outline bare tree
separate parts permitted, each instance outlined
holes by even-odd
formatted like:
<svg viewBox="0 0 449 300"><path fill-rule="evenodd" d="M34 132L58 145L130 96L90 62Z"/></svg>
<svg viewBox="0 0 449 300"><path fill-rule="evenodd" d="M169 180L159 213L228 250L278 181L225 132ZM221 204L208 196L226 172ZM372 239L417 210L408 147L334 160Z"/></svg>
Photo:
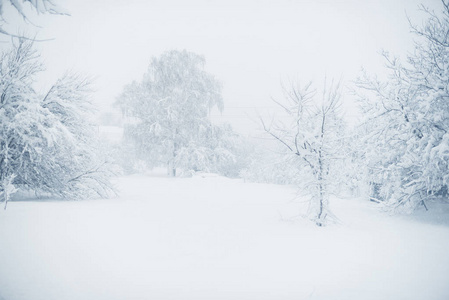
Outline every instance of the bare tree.
<svg viewBox="0 0 449 300"><path fill-rule="evenodd" d="M339 84L325 84L321 95L321 99L317 99L317 93L310 83L303 87L293 84L288 88L283 86L285 98L282 102L274 100L289 116L289 123L275 120L269 125L261 118L264 130L300 161L301 173L304 177L304 187L310 194L309 216L320 226L325 225L329 219L336 219L329 209L329 194L333 183L331 178L332 168L335 161L340 158L338 152L340 140L338 136L343 127L342 119L339 114L340 98L340 91Z"/></svg>

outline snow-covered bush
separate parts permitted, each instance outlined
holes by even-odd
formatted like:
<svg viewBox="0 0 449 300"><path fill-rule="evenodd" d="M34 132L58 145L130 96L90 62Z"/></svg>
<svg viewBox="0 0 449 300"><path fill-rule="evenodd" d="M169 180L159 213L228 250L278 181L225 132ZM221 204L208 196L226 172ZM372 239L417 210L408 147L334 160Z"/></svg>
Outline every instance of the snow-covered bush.
<svg viewBox="0 0 449 300"><path fill-rule="evenodd" d="M8 201L10 200L11 195L17 192L17 188L13 185L13 181L15 177L15 175L13 174L9 176L4 178L0 184L0 197L2 198L0 201L3 201L5 204L4 209L6 209Z"/></svg>
<svg viewBox="0 0 449 300"><path fill-rule="evenodd" d="M180 159L179 163L182 168L195 171L203 171L215 173L229 177L238 177L241 169L244 168L248 159L247 154L248 143L243 138L232 130L231 126L227 124L217 125L210 124L205 131L199 133L199 140L190 144L190 148L186 148L187 151L184 152L185 157Z"/></svg>
<svg viewBox="0 0 449 300"><path fill-rule="evenodd" d="M14 178L11 182L15 187L43 192L65 197L82 197L95 193L103 197L107 196L110 191L108 162L96 151L98 143L94 125L90 120L91 107L88 96L90 83L82 77L68 74L59 79L44 96L39 94L32 88L36 75L43 69L31 42L20 40L14 44L12 49L1 56L0 63L0 181L3 185L0 189L4 191L6 178Z"/></svg>

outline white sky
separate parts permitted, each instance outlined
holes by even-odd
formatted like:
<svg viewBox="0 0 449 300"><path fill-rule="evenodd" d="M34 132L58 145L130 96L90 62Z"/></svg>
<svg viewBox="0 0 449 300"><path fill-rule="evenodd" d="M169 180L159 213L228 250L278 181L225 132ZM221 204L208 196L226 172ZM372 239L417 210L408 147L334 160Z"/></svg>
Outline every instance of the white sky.
<svg viewBox="0 0 449 300"><path fill-rule="evenodd" d="M108 109L125 84L140 79L147 68L151 58L169 49L186 49L206 56L206 69L213 74L222 82L225 105L223 116L214 113L215 120L227 120L240 132L253 133L259 126L256 119L257 113L266 114L273 105L269 97L279 97L281 80L293 79L322 82L325 76L338 79L342 77L346 86L355 78L363 65L369 72L382 72L383 62L378 52L383 49L403 56L411 47L412 41L406 13L419 24L423 15L417 10L419 3L438 8L439 1L423 0L282 0L274 1L258 0L196 1L130 0L54 0L72 16L52 16L40 15L32 21L41 27L22 26L20 30L30 33L38 31L38 38L54 38L52 41L37 43L47 68L41 79L41 86L47 86L68 69L87 74L96 78L94 100L104 109ZM6 9L5 17L10 21L11 28L17 28L17 15ZM352 117L351 107L355 105L345 95L348 119Z"/></svg>

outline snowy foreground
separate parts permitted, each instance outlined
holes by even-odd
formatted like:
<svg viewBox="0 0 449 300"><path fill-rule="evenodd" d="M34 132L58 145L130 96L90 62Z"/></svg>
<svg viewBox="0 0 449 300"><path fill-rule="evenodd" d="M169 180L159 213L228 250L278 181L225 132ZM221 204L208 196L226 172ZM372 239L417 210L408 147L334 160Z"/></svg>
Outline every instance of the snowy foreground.
<svg viewBox="0 0 449 300"><path fill-rule="evenodd" d="M249 183L212 176L198 176L191 178L168 178L161 176L131 176L118 179L117 184L121 191L120 198L109 200L96 200L75 202L33 201L11 202L7 210L0 212L0 300L46 300L177 299L224 299L273 300L292 299L449 299L449 208L441 206L437 212L410 217L392 216L377 212L372 203L351 199L332 199L331 206L343 224L320 228L298 217L298 212L302 204L294 200L296 190L291 187Z"/></svg>

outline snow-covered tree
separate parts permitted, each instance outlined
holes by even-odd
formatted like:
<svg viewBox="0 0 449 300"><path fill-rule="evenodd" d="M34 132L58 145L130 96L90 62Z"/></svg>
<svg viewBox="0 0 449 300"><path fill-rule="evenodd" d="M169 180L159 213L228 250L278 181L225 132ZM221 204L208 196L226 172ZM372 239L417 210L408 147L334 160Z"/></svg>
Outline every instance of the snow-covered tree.
<svg viewBox="0 0 449 300"><path fill-rule="evenodd" d="M285 96L285 102L276 102L289 116L288 121L275 120L270 125L262 120L262 124L266 132L279 142L290 155L290 157L295 157L298 164L301 185L310 195L309 215L319 227L336 217L329 210L328 198L333 188L337 183L337 178L333 175L335 162L340 159L341 135L343 128L342 118L339 113L340 99L339 85L332 84L328 87L326 83L320 95L313 89L310 83L305 86L293 85L289 88L284 88Z"/></svg>
<svg viewBox="0 0 449 300"><path fill-rule="evenodd" d="M29 19L30 10L34 11L38 14L68 14L59 7L56 4L53 0L0 0L0 34L18 37L17 35L5 29L5 25L8 24L8 20L5 17L5 11L15 11L16 15L21 18L28 23L32 23Z"/></svg>
<svg viewBox="0 0 449 300"><path fill-rule="evenodd" d="M351 128L347 128L346 133L343 139L342 158L339 162L342 165L338 168L341 170L340 179L343 184L340 185L342 194L345 193L350 196L357 197L362 197L370 194L370 190L374 187L367 179L369 176L369 168L367 164L366 152L367 154L366 144L360 141L366 138L370 131L363 126L356 126ZM374 198L372 198L373 201L378 201Z"/></svg>
<svg viewBox="0 0 449 300"><path fill-rule="evenodd" d="M39 94L32 87L38 72L42 71L42 66L38 59L39 57L31 42L20 40L13 45L13 49L3 54L0 59L0 193L4 194L5 203L9 198L8 194L17 188L32 190L67 197L85 196L93 191L101 196L106 196L111 189L108 179L108 171L105 167L104 159L97 153L95 127L90 120L91 107L88 96L89 90L89 82L79 76L67 75L59 79L44 96Z"/></svg>
<svg viewBox="0 0 449 300"><path fill-rule="evenodd" d="M420 27L411 25L412 30L417 36L414 52L408 56L407 62L403 63L397 58L393 58L387 53L383 53L390 72L389 80L381 81L375 77L364 74L358 81L358 86L362 88L361 101L366 118L365 131L370 133L365 140L367 150L365 154L369 167L370 180L373 184L374 196L382 199L388 207L394 210L410 212L420 205L426 206L426 200L435 198L442 194L447 194L449 179L449 51L449 1L442 0L443 9L439 14L422 7L428 15L427 21Z"/></svg>
<svg viewBox="0 0 449 300"><path fill-rule="evenodd" d="M201 164L209 158L208 149L205 144L205 136L213 132L213 128L208 117L211 109L215 107L222 111L223 104L220 85L215 78L204 70L205 58L191 52L174 50L163 53L159 58L153 58L146 73L140 82L134 82L125 87L117 102L124 114L128 119L128 123L125 128L125 138L135 143L140 157L157 164L167 164L169 172L172 176L176 176L177 167L198 168L202 169Z"/></svg>

